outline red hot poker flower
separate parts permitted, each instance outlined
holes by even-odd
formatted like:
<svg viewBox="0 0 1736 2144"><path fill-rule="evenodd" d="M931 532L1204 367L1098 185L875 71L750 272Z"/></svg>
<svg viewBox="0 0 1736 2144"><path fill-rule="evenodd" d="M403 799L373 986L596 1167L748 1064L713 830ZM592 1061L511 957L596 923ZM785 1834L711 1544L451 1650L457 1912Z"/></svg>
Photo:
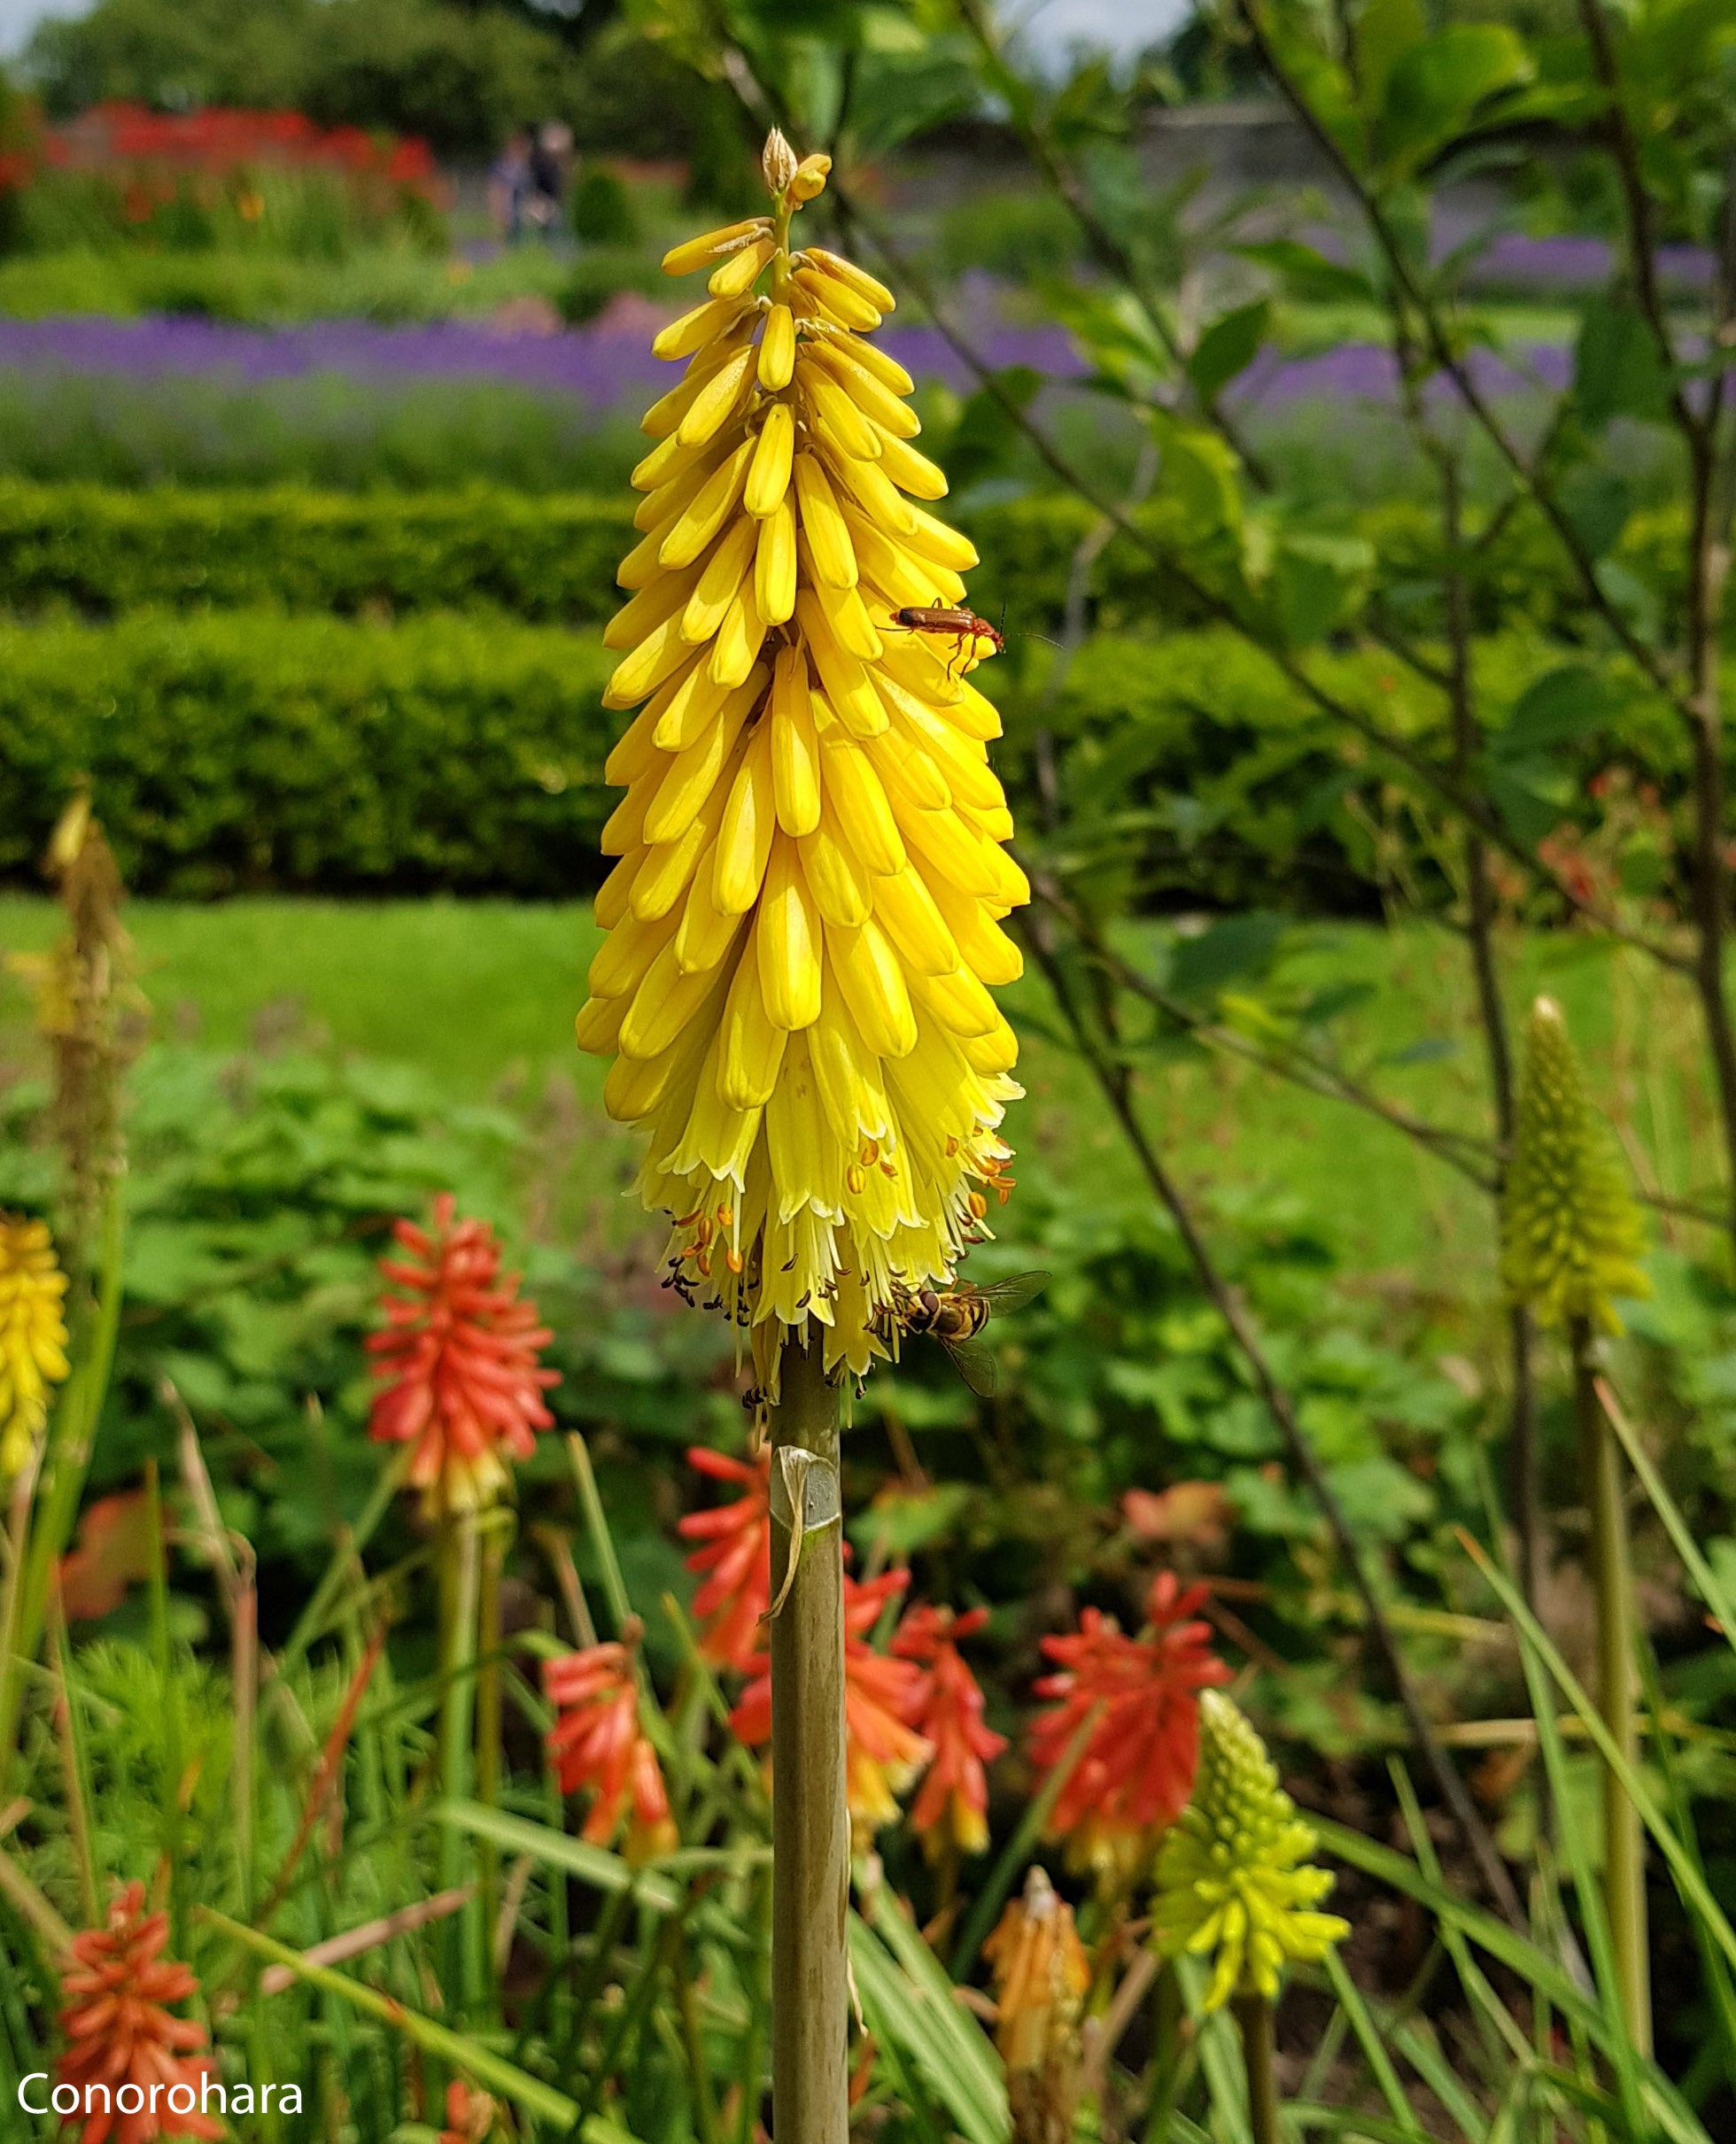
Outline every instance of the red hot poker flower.
<svg viewBox="0 0 1736 2144"><path fill-rule="evenodd" d="M887 1602L897 1599L909 1585L909 1571L900 1567L865 1583L843 1575L848 1807L853 1822L870 1836L898 1815L897 1796L931 1760L934 1746L907 1723L921 1671L913 1662L875 1653L867 1637ZM758 1670L731 1714L730 1726L742 1742L756 1748L770 1740L771 1730L771 1688L769 1660L762 1653L755 1663Z"/></svg>
<svg viewBox="0 0 1736 2144"><path fill-rule="evenodd" d="M475 1219L454 1222L454 1198L446 1193L435 1201L432 1233L401 1219L393 1234L411 1261L381 1260L381 1273L408 1295L385 1294L381 1305L387 1327L368 1337L374 1374L384 1383L370 1409L369 1435L376 1440L414 1444L408 1479L422 1490L430 1513L474 1508L492 1502L510 1483L504 1455L522 1460L532 1453L535 1431L553 1426L541 1393L560 1380L557 1373L538 1366L538 1354L553 1335L538 1323L534 1304L517 1301L518 1275L500 1273L500 1249L489 1225Z"/></svg>
<svg viewBox="0 0 1736 2144"><path fill-rule="evenodd" d="M606 1641L543 1663L544 1692L561 1714L545 1742L564 1793L590 1790L594 1795L580 1836L593 1846L612 1846L625 1820L628 1832L624 1855L634 1866L671 1849L678 1843L658 1758L639 1723L638 1687L630 1645Z"/></svg>
<svg viewBox="0 0 1736 2144"><path fill-rule="evenodd" d="M700 1644L701 1656L709 1663L750 1675L757 1666L761 1620L770 1606L769 1447L763 1446L756 1459L744 1462L698 1446L687 1451L689 1464L714 1478L742 1484L745 1493L732 1503L686 1515L678 1524L683 1536L704 1544L686 1559L686 1568L703 1576L693 1603L694 1614L707 1622Z"/></svg>
<svg viewBox="0 0 1736 2144"><path fill-rule="evenodd" d="M934 1758L911 1811L911 1822L930 1857L937 1857L949 1840L964 1854L980 1854L988 1844L986 1765L1005 1750L1006 1738L986 1728L982 1691L956 1642L980 1629L988 1621L988 1611L980 1607L956 1616L949 1608L922 1605L907 1612L891 1642L892 1653L918 1665L923 1671L912 1689L907 1722L934 1745Z"/></svg>
<svg viewBox="0 0 1736 2144"><path fill-rule="evenodd" d="M496 2104L492 2097L474 2088L462 2079L454 2078L448 2084L446 2103L446 2127L440 2132L438 2144L484 2144L495 2127Z"/></svg>
<svg viewBox="0 0 1736 2144"><path fill-rule="evenodd" d="M1048 1835L1068 1838L1070 1859L1124 1877L1137 1868L1189 1800L1197 1759L1197 1691L1229 1679L1229 1671L1208 1652L1210 1628L1190 1619L1205 1596L1205 1586L1182 1591L1167 1571L1155 1579L1148 1600L1149 1624L1137 1638L1125 1636L1112 1619L1088 1606L1077 1635L1044 1637L1042 1648L1062 1669L1036 1682L1036 1695L1058 1701L1031 1725L1029 1745L1033 1761L1045 1773L1056 1767L1083 1722L1101 1705L1102 1713L1055 1807Z"/></svg>
<svg viewBox="0 0 1736 2144"><path fill-rule="evenodd" d="M194 2020L173 2016L168 2007L193 1994L198 1984L190 1967L161 1957L169 1933L167 1914L144 1914L144 1886L136 1882L116 1893L105 1927L80 1933L72 1946L73 1962L63 1974L60 2024L68 2046L56 2065L57 2084L74 2086L81 2110L91 2103L85 2087L98 2084L116 2099L128 2085L138 2088L139 2110L105 2111L101 2104L83 2119L81 2144L144 2144L159 2137L221 2138L224 2126L212 2117L174 2105L183 2087L196 2110L203 2078L217 2075L210 2056L192 2052L206 2047L206 2028ZM152 2087L159 2088L156 2110L151 2106Z"/></svg>

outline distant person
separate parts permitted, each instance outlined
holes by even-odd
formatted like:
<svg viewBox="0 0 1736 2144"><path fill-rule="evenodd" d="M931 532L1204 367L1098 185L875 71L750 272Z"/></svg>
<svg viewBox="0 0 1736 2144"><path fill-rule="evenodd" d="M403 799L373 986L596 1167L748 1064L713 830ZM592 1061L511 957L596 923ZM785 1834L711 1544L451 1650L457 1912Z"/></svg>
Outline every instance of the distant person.
<svg viewBox="0 0 1736 2144"><path fill-rule="evenodd" d="M547 242L561 227L569 180L573 146L572 130L562 122L551 120L538 128L530 149L528 161L529 181L524 210L524 218Z"/></svg>
<svg viewBox="0 0 1736 2144"><path fill-rule="evenodd" d="M509 245L516 243L525 225L527 202L532 183L532 139L529 129L520 128L510 136L489 173L488 195L491 218L501 237Z"/></svg>

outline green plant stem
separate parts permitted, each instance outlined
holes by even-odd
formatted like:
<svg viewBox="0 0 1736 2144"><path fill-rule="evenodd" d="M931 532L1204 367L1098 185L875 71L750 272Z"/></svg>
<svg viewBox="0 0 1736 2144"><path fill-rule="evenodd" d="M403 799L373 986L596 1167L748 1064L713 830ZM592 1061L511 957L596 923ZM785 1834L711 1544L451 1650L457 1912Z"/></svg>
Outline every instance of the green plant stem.
<svg viewBox="0 0 1736 2144"><path fill-rule="evenodd" d="M841 1534L830 1525L804 1537L790 1579L791 1529L779 1520L776 1485L782 1452L801 1450L835 1467L839 1458L837 1396L825 1381L818 1336L810 1352L788 1343L782 1352L780 1401L771 1412L774 1483L771 1566L772 1598L789 1589L771 1624L773 1778L772 2078L775 2133L787 2144L846 2144L849 2132L847 2036L849 2005L847 1942L849 1826L846 1803Z"/></svg>
<svg viewBox="0 0 1736 2144"><path fill-rule="evenodd" d="M500 1586L508 1539L505 1526L492 1524L481 1549L477 1676L476 1686L476 1797L484 1806L493 1807L498 1800L501 1764L502 1710ZM493 1842L484 1838L479 1844L481 1867L480 1914L485 1958L492 1962L494 1954L496 1925L500 1909L499 1854Z"/></svg>
<svg viewBox="0 0 1736 2144"><path fill-rule="evenodd" d="M472 1511L442 1516L440 1541L441 1589L444 1611L439 1767L443 1799L448 1805L470 1798L473 1759L473 1668L476 1653L479 1554L477 1514ZM451 1923L447 1936L448 1987L461 1988L466 2008L478 1991L481 1924L479 1907L474 1903ZM439 1853L440 1888L454 1890L469 1880L463 1866L468 1844L454 1826L442 1826Z"/></svg>
<svg viewBox="0 0 1736 2144"><path fill-rule="evenodd" d="M1166 1962L1158 1974L1152 1997L1152 2031L1155 2046L1151 2104L1146 2126L1146 2144L1164 2144L1170 2133L1182 2065L1182 2030L1186 2011L1179 1978L1172 1962Z"/></svg>
<svg viewBox="0 0 1736 2144"><path fill-rule="evenodd" d="M1569 1328L1582 1476L1592 1509L1591 1563L1597 1612L1599 1708L1614 1743L1631 1770L1638 1767L1636 1626L1631 1552L1619 1450L1598 1397L1596 1350L1589 1320L1577 1318ZM1652 2053L1652 2031L1644 1836L1639 1815L1611 1768L1604 1768L1604 1885L1623 2007L1635 2046L1643 2055Z"/></svg>
<svg viewBox="0 0 1736 2144"><path fill-rule="evenodd" d="M1278 2106L1273 2009L1269 2000L1256 1993L1234 1996L1232 2007L1240 2032L1248 2086L1250 2125L1252 2144L1279 2144Z"/></svg>

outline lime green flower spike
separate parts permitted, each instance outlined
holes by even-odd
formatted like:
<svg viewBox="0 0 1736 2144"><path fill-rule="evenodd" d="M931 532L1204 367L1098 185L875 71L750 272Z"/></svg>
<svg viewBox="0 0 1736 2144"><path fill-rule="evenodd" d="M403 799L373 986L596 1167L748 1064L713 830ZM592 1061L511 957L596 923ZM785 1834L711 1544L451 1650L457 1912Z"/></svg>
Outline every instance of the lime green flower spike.
<svg viewBox="0 0 1736 2144"><path fill-rule="evenodd" d="M1213 2010L1235 1995L1273 2000L1286 1961L1319 1961L1350 1931L1345 1920L1312 1910L1333 1888L1330 1872L1304 1861L1318 1844L1315 1833L1298 1818L1259 1736L1234 1704L1219 1691L1207 1690L1199 1696L1200 1753L1192 1801L1168 1834L1159 1856L1153 1914L1156 1947L1163 1956L1215 1954L1214 1971L1205 2005Z"/></svg>
<svg viewBox="0 0 1736 2144"><path fill-rule="evenodd" d="M1503 1278L1513 1298L1531 1307L1540 1324L1555 1325L1583 1319L1607 1333L1621 1330L1609 1298L1648 1296L1650 1285L1636 1262L1645 1245L1641 1220L1602 1126L1591 1105L1561 1010L1552 999L1539 995L1530 1018L1515 1142L1503 1207Z"/></svg>

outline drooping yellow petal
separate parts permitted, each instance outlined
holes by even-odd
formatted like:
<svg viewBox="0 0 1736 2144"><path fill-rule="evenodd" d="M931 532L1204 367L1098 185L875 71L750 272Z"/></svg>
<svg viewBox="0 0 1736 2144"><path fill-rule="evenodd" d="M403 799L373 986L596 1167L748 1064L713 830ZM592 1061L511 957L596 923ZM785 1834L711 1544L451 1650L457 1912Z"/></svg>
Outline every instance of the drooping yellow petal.
<svg viewBox="0 0 1736 2144"><path fill-rule="evenodd" d="M903 968L888 940L872 918L854 931L825 925L825 949L856 1027L867 1047L883 1058L901 1059L916 1046L916 1019Z"/></svg>
<svg viewBox="0 0 1736 2144"><path fill-rule="evenodd" d="M780 834L774 838L757 915L756 939L761 987L767 1016L774 1026L792 1031L808 1027L818 1016L820 1002L821 920L805 881L794 844Z"/></svg>
<svg viewBox="0 0 1736 2144"><path fill-rule="evenodd" d="M772 724L763 717L753 740L744 755L722 816L714 865L712 896L717 909L725 915L744 915L758 898L766 871L775 824Z"/></svg>
<svg viewBox="0 0 1736 2144"><path fill-rule="evenodd" d="M786 497L772 514L759 523L755 586L756 606L769 624L785 624L794 614L797 592L798 548L796 522L792 504Z"/></svg>
<svg viewBox="0 0 1736 2144"><path fill-rule="evenodd" d="M683 638L692 645L714 638L753 566L755 533L752 523L737 520L728 527L711 552L702 572L695 577L685 606L680 630Z"/></svg>
<svg viewBox="0 0 1736 2144"><path fill-rule="evenodd" d="M759 978L759 962L751 944L738 964L725 1013L725 1048L718 1077L721 1098L728 1107L742 1110L763 1105L775 1087L789 1031L772 1023L766 1011Z"/></svg>
<svg viewBox="0 0 1736 2144"><path fill-rule="evenodd" d="M758 378L761 387L774 393L787 387L793 378L796 341L793 313L787 305L774 302L766 313L759 347Z"/></svg>
<svg viewBox="0 0 1736 2144"><path fill-rule="evenodd" d="M653 354L663 360L676 360L688 356L733 328L744 309L744 300L738 298L709 298L662 329L653 340Z"/></svg>
<svg viewBox="0 0 1736 2144"><path fill-rule="evenodd" d="M793 414L788 405L779 403L770 408L759 435L744 492L744 503L748 515L763 519L774 513L783 502L790 484L794 457L794 428Z"/></svg>
<svg viewBox="0 0 1736 2144"><path fill-rule="evenodd" d="M677 277L690 274L737 247L752 242L758 234L769 232L771 224L767 217L761 216L738 221L680 244L668 251L663 258L662 266L664 274Z"/></svg>
<svg viewBox="0 0 1736 2144"><path fill-rule="evenodd" d="M774 671L771 699L771 747L778 824L794 838L810 834L819 826L821 816L819 746L813 722L805 659L799 649L787 646L779 655Z"/></svg>
<svg viewBox="0 0 1736 2144"><path fill-rule="evenodd" d="M699 391L681 420L675 436L685 444L699 444L711 439L732 416L738 414L748 394L756 356L751 344L732 352ZM903 482L894 468L895 481Z"/></svg>
<svg viewBox="0 0 1736 2144"><path fill-rule="evenodd" d="M741 442L709 476L666 537L659 553L660 562L667 568L679 567L698 557L717 536L738 503L754 445L752 439Z"/></svg>
<svg viewBox="0 0 1736 2144"><path fill-rule="evenodd" d="M817 577L839 588L855 586L858 570L849 535L828 477L817 457L803 453L794 457L793 473L802 530L813 556Z"/></svg>

